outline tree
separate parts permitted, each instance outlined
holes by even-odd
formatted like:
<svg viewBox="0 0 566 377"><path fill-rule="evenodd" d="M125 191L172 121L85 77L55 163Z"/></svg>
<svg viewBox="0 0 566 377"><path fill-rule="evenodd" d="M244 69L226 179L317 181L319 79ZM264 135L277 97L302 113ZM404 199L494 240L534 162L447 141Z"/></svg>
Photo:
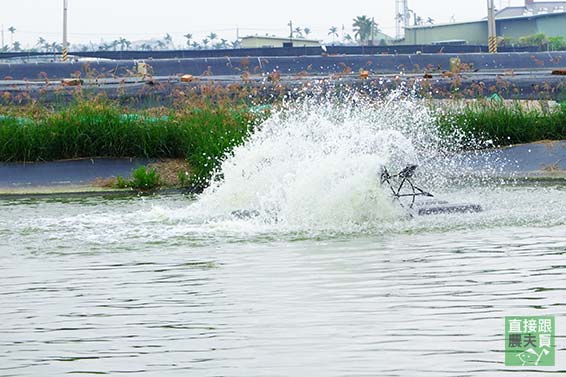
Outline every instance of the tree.
<svg viewBox="0 0 566 377"><path fill-rule="evenodd" d="M208 47L209 40L208 38L204 38L202 41L202 43L205 49Z"/></svg>
<svg viewBox="0 0 566 377"><path fill-rule="evenodd" d="M430 25L434 24L434 19L433 19L430 17L428 17L427 20L427 24L431 24Z"/></svg>
<svg viewBox="0 0 566 377"><path fill-rule="evenodd" d="M21 45L19 41L15 41L12 45L13 50L17 52L21 51Z"/></svg>
<svg viewBox="0 0 566 377"><path fill-rule="evenodd" d="M301 27L296 27L294 30L294 34L295 34L297 38L302 38L303 36L303 32Z"/></svg>
<svg viewBox="0 0 566 377"><path fill-rule="evenodd" d="M173 44L172 36L168 33L167 32L164 38L165 46L170 47L174 47Z"/></svg>
<svg viewBox="0 0 566 377"><path fill-rule="evenodd" d="M201 47L199 43L195 41L194 40L191 44L192 48L195 49L200 49L200 47Z"/></svg>
<svg viewBox="0 0 566 377"><path fill-rule="evenodd" d="M366 43L372 37L372 33L378 34L379 30L378 25L371 19L364 15L355 18L353 24L354 35L357 40L362 44Z"/></svg>
<svg viewBox="0 0 566 377"><path fill-rule="evenodd" d="M162 41L163 40L159 40L155 43L157 43L157 47L162 50L166 48L167 45L166 42Z"/></svg>
<svg viewBox="0 0 566 377"><path fill-rule="evenodd" d="M235 39L237 40L235 40L231 42L230 43L230 47L234 49L239 48L241 44L239 40Z"/></svg>
<svg viewBox="0 0 566 377"><path fill-rule="evenodd" d="M131 42L122 37L120 37L118 41L116 41L120 46L120 50L123 51L124 51L125 47L127 50L131 44Z"/></svg>
<svg viewBox="0 0 566 377"><path fill-rule="evenodd" d="M566 40L565 38L560 36L555 36L557 37L548 37L549 49L553 51L561 51L566 50Z"/></svg>
<svg viewBox="0 0 566 377"><path fill-rule="evenodd" d="M216 33L212 32L206 37L209 39L210 43L213 43L217 38L218 37Z"/></svg>
<svg viewBox="0 0 566 377"><path fill-rule="evenodd" d="M39 49L43 49L45 51L43 52L48 52L49 48L49 42L47 42L47 40L42 37L39 37L37 42L36 45L37 47L38 45Z"/></svg>
<svg viewBox="0 0 566 377"><path fill-rule="evenodd" d="M61 52L62 50L62 45L57 42L52 42L50 46L53 52Z"/></svg>
<svg viewBox="0 0 566 377"><path fill-rule="evenodd" d="M331 26L328 33L329 36L332 36L332 41L334 45L335 37L336 39L339 35L338 34L338 28L335 26Z"/></svg>
<svg viewBox="0 0 566 377"><path fill-rule="evenodd" d="M311 34L311 29L309 27L305 27L303 30L306 37L308 38L309 34Z"/></svg>
<svg viewBox="0 0 566 377"><path fill-rule="evenodd" d="M187 47L190 47L191 45L191 41L193 37L194 36L190 33L188 33L183 36L187 39L186 43Z"/></svg>

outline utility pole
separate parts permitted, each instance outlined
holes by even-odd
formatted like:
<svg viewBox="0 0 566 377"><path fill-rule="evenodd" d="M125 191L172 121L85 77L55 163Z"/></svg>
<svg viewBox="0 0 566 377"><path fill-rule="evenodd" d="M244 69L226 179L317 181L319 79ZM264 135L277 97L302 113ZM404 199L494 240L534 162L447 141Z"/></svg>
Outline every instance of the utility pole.
<svg viewBox="0 0 566 377"><path fill-rule="evenodd" d="M1 42L0 49L3 49L5 45L4 34L4 26L2 23L1 28Z"/></svg>
<svg viewBox="0 0 566 377"><path fill-rule="evenodd" d="M371 26L371 44L369 45L373 46L374 44L374 34L375 22L374 17L372 17Z"/></svg>
<svg viewBox="0 0 566 377"><path fill-rule="evenodd" d="M495 11L494 0L487 0L488 8L488 48L490 53L497 53L497 37L495 17Z"/></svg>
<svg viewBox="0 0 566 377"><path fill-rule="evenodd" d="M292 45L293 39L293 27L292 20L290 20L288 25L290 28L290 41Z"/></svg>
<svg viewBox="0 0 566 377"><path fill-rule="evenodd" d="M62 59L63 61L67 61L68 57L68 44L67 23L67 18L68 0L63 0L63 34L62 55Z"/></svg>

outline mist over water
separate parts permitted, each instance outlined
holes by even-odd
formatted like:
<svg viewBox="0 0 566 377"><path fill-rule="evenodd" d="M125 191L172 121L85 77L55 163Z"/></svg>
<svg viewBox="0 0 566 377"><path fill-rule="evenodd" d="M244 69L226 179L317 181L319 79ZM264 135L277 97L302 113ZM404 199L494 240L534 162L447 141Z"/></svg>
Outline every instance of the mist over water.
<svg viewBox="0 0 566 377"><path fill-rule="evenodd" d="M463 178L457 162L451 160L450 152L459 148L463 137L457 131L450 135L442 134L435 124L435 112L424 102L399 89L380 99L369 98L355 91L304 98L288 102L274 112L243 145L235 149L225 160L209 186L192 207L194 211L213 217L231 216L234 211L256 211L260 215L252 221L267 223L277 223L279 227L300 230L317 229L339 230L343 231L378 227L382 224L405 217L406 213L398 204L393 202L389 190L380 184L380 175L383 167L394 173L409 165L419 165L416 179L423 182L427 189L439 189L458 178Z"/></svg>

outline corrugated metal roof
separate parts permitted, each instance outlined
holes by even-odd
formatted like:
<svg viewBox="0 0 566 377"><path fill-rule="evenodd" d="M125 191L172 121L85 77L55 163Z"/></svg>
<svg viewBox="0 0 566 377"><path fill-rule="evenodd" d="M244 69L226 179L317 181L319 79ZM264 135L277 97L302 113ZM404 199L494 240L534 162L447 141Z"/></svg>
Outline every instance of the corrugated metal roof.
<svg viewBox="0 0 566 377"><path fill-rule="evenodd" d="M547 13L536 14L517 16L519 17L498 17L496 21L500 21L507 20L505 21L514 20L526 19L535 18L551 17L560 16L566 16L566 11L559 11L561 12ZM481 20L462 22L449 23L428 25L424 25L408 26L407 29L423 29L439 27L449 26L470 24L487 22L487 19L481 19Z"/></svg>
<svg viewBox="0 0 566 377"><path fill-rule="evenodd" d="M535 2L531 4L527 4L524 6L519 6L507 7L501 10L496 13L496 18L505 17L512 17L529 16L541 14L554 13L558 11L561 12L566 12L566 1L542 1L540 2Z"/></svg>

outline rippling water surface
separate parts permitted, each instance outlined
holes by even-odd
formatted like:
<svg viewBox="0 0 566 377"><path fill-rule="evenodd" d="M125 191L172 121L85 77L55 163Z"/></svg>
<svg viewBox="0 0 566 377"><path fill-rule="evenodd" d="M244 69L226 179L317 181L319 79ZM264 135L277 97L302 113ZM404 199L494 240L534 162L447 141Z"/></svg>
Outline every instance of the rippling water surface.
<svg viewBox="0 0 566 377"><path fill-rule="evenodd" d="M526 375L526 369L504 367L504 315L555 315L558 329L556 367L528 371L539 374L566 369L564 343L566 284L566 190L564 186L519 186L451 190L441 194L451 200L465 199L483 204L484 213L403 218L373 227L343 231L319 229L299 230L277 224L225 218L202 219L196 212L195 203L182 196L125 199L25 200L0 202L0 376L55 376L74 373L222 376L416 376L461 376Z"/></svg>
<svg viewBox="0 0 566 377"><path fill-rule="evenodd" d="M0 376L60 376L66 374L122 374L167 376L479 376L543 374L566 370L565 328L566 294L566 184L558 183L496 182L501 161L488 161L486 172L475 171L473 179L451 156L454 147L464 147L465 135L441 135L433 123L434 115L424 104L395 94L379 101L367 101L355 93L348 97L308 99L270 117L249 140L224 161L217 177L197 201L180 195L121 199L102 198L0 201ZM547 368L510 368L504 366L504 316L556 315L556 367ZM477 203L485 210L480 213L409 217L379 182L380 167L397 171L408 164L420 165L417 179L439 199L454 203ZM231 212L244 209L258 214L250 218L236 218Z"/></svg>

